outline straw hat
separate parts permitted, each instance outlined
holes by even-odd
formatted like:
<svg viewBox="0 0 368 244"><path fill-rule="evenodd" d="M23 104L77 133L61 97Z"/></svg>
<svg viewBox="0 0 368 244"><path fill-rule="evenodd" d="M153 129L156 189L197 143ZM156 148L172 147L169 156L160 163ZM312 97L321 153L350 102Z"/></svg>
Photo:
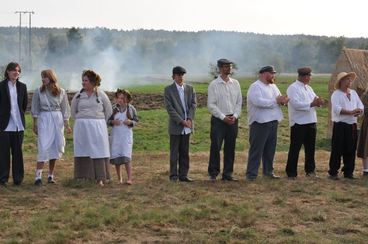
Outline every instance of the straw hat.
<svg viewBox="0 0 368 244"><path fill-rule="evenodd" d="M335 84L335 89L339 89L340 87L340 82L343 78L348 77L350 77L353 82L355 80L357 76L355 72L348 72L350 73L344 72L340 72L337 76Z"/></svg>

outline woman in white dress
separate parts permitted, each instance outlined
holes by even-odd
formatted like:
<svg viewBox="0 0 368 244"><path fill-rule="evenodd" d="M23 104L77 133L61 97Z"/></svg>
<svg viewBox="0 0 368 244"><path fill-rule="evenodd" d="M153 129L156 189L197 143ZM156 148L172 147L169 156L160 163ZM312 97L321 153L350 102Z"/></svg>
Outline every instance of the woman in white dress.
<svg viewBox="0 0 368 244"><path fill-rule="evenodd" d="M65 143L64 132L64 128L66 128L67 132L71 134L71 129L69 126L70 108L65 90L59 87L56 75L53 70L45 70L41 71L42 83L41 87L35 90L33 95L31 111L33 118L33 132L38 135L38 151L36 171L35 181L35 185L39 186L42 185L42 173L45 162L49 161L49 171L47 181L49 183L55 183L54 176L54 169L56 160L60 159L64 151Z"/></svg>
<svg viewBox="0 0 368 244"><path fill-rule="evenodd" d="M113 113L108 122L109 125L113 126L111 134L111 152L110 163L115 165L116 170L118 178L118 181L121 185L122 181L121 166L124 163L127 173L128 180L127 178L126 184L131 185L132 183L132 175L131 164L133 141L133 133L132 128L138 123L138 119L136 110L133 105L130 104L132 97L129 91L125 90L117 89L115 96L115 103L113 107Z"/></svg>
<svg viewBox="0 0 368 244"><path fill-rule="evenodd" d="M109 161L110 153L107 126L106 121L111 116L112 112L111 102L105 92L98 88L100 85L101 80L100 76L91 70L85 70L82 75L82 85L83 87L80 92L76 93L72 100L71 107L71 115L75 120L73 133L74 141L74 177L77 179L87 179L96 180L99 185L103 186L106 180L110 179L109 170Z"/></svg>

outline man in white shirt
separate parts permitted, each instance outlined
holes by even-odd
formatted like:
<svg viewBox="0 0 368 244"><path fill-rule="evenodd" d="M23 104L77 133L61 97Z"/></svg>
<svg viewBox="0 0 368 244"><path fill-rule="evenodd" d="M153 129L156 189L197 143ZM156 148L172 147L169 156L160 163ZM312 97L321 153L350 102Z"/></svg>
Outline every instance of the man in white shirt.
<svg viewBox="0 0 368 244"><path fill-rule="evenodd" d="M355 158L357 142L357 117L363 114L364 105L362 103L358 95L354 90L350 89L351 84L356 78L356 74L353 72L348 73L342 72L337 75L335 86L335 90L331 96L331 113L333 124L333 129L331 143L331 152L329 164L329 179L338 180L338 174L341 164L341 156L343 159L343 166L342 171L344 175L344 178L351 179L356 179L353 175L355 164Z"/></svg>
<svg viewBox="0 0 368 244"><path fill-rule="evenodd" d="M169 116L169 124L168 129L170 137L170 180L175 182L178 180L184 182L192 182L193 180L188 177L189 165L189 141L193 128L193 123L196 107L196 97L194 89L191 85L184 83L184 75L186 71L183 67L177 66L173 68L172 73L173 83L165 88L164 97L165 106Z"/></svg>
<svg viewBox="0 0 368 244"><path fill-rule="evenodd" d="M241 89L238 81L230 77L232 69L232 62L226 59L218 59L217 64L220 73L219 77L211 82L208 88L208 98L207 105L209 110L212 115L211 120L211 129L210 133L211 141L208 173L211 181L215 181L220 171L220 150L224 141L224 148L223 152L224 158L224 164L222 176L222 180L231 181L237 180L232 176L235 154L235 148L238 131L238 119L241 113L242 103L242 98Z"/></svg>
<svg viewBox="0 0 368 244"><path fill-rule="evenodd" d="M27 93L27 88L25 84L19 81L19 77L21 69L18 63L12 62L7 65L4 76L6 78L0 82L0 186L6 186L8 181L10 170L10 156L12 159L12 176L14 185L19 185L22 183L24 176L24 169L22 147L25 125L25 118L24 114L27 107L28 98Z"/></svg>
<svg viewBox="0 0 368 244"><path fill-rule="evenodd" d="M286 105L288 101L287 97L282 95L277 87L274 83L274 79L276 72L273 66L265 66L259 70L259 79L250 85L247 96L248 123L250 127L249 136L249 140L250 146L248 156L248 163L246 173L246 180L255 180L258 175L258 171L261 159L263 164L263 175L272 179L280 178L273 173L273 162L276 149L278 123L284 118L281 110L280 105Z"/></svg>
<svg viewBox="0 0 368 244"><path fill-rule="evenodd" d="M315 152L316 130L317 132L316 124L317 120L316 107L320 107L323 103L323 99L318 97L313 90L311 86L309 86L312 74L312 69L309 67L302 67L297 70L298 74L298 79L289 86L287 90L287 95L289 99L288 108L290 131L290 144L286 169L287 176L291 179L295 179L297 176L297 168L299 153L302 145L304 145L305 157L305 170L306 176L316 176L315 171Z"/></svg>

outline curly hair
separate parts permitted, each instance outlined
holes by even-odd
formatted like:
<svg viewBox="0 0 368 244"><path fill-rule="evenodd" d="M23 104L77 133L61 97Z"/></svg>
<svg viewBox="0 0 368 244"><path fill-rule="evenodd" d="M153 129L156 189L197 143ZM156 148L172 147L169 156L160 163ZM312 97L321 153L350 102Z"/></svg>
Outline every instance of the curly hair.
<svg viewBox="0 0 368 244"><path fill-rule="evenodd" d="M89 80L89 82L93 85L98 87L99 85L100 87L101 79L100 75L95 72L92 70L84 70L82 74L82 80L84 76L87 76Z"/></svg>

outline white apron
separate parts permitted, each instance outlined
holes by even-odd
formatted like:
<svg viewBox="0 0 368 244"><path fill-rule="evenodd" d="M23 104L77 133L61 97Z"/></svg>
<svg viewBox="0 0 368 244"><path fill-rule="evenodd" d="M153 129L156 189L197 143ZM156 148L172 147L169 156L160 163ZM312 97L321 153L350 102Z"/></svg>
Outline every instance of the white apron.
<svg viewBox="0 0 368 244"><path fill-rule="evenodd" d="M133 138L133 133L132 128L127 126L122 123L122 124L117 126L115 125L113 126L111 134L111 159L122 157L126 157L131 158L132 154ZM123 121L127 119L126 112L127 111L123 112L124 113L118 112L114 117L114 119Z"/></svg>
<svg viewBox="0 0 368 244"><path fill-rule="evenodd" d="M74 144L74 157L89 157L93 159L102 158L109 158L110 156L109 144L107 127L105 119L76 119L75 121L73 134Z"/></svg>
<svg viewBox="0 0 368 244"><path fill-rule="evenodd" d="M37 121L38 131L38 154L37 158L38 162L43 162L47 161L51 159L60 159L64 151L65 144L64 131L64 123L61 111L53 111L51 112L41 112L38 117Z"/></svg>

